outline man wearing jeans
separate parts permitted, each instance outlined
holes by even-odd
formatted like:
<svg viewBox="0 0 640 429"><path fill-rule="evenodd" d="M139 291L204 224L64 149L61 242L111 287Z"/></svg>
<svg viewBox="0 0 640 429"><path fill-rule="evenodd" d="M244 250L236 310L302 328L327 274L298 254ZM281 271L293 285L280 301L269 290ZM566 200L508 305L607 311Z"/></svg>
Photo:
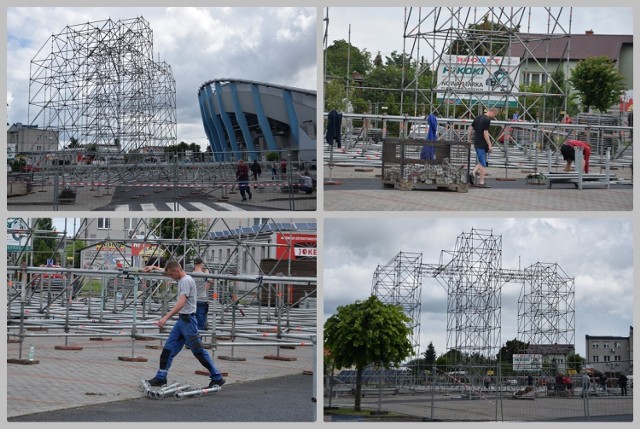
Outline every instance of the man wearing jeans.
<svg viewBox="0 0 640 429"><path fill-rule="evenodd" d="M159 368L154 378L147 382L152 386L161 386L167 384L167 375L173 359L182 349L185 344L190 347L192 353L198 360L210 373L210 379L209 388L223 385L225 381L220 372L215 366L211 357L203 347L199 337L196 317L197 291L196 283L192 277L185 273L180 264L176 260L171 260L165 265L164 274L178 282L178 300L172 309L155 324L162 328L170 318L178 313L179 317L169 335L161 352ZM151 266L146 266L143 271L148 272L161 269Z"/></svg>
<svg viewBox="0 0 640 429"><path fill-rule="evenodd" d="M480 188L490 188L484 183L487 165L487 155L492 149L492 144L490 139L489 130L492 121L497 115L498 110L495 108L490 108L486 110L485 114L477 116L473 121L471 126L474 138L473 142L477 158L477 163L473 170L469 179L470 184L474 184L475 175L478 174L478 183L475 185ZM469 132L469 142L471 142L471 132Z"/></svg>
<svg viewBox="0 0 640 429"><path fill-rule="evenodd" d="M249 201L252 197L252 193L249 184L249 167L245 164L243 160L239 160L236 170L236 178L238 182L239 190L242 197L242 201L246 201L248 196Z"/></svg>

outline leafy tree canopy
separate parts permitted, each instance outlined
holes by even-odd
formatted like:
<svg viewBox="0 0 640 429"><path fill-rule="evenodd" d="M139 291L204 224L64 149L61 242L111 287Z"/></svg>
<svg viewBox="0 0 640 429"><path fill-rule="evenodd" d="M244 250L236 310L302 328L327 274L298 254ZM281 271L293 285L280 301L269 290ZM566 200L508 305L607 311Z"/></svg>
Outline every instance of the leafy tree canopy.
<svg viewBox="0 0 640 429"><path fill-rule="evenodd" d="M33 245L33 262L34 266L42 265L46 264L47 260L51 258L59 259L59 255L54 255L58 244L57 235L51 218L39 218L35 220L34 228L37 232L34 234Z"/></svg>
<svg viewBox="0 0 640 429"><path fill-rule="evenodd" d="M454 39L446 50L447 54L454 55L469 55L471 54L479 56L504 56L507 54L508 42L508 35L519 32L521 26L510 27L490 21L488 17L484 16L481 22L474 24L469 24L463 36L458 38Z"/></svg>
<svg viewBox="0 0 640 429"><path fill-rule="evenodd" d="M618 102L620 96L626 88L624 82L624 77L616 70L614 61L604 55L599 57L592 57L579 61L575 68L571 70L571 75L569 80L581 99L583 109L586 112L593 108L601 112L605 112L613 105Z"/></svg>
<svg viewBox="0 0 640 429"><path fill-rule="evenodd" d="M352 367L363 368L372 363L380 363L385 367L396 366L412 353L412 347L409 337L411 330L408 326L410 319L400 307L383 303L374 295L363 301L358 301L352 304L338 307L337 313L330 317L324 325L324 342L326 347L330 352L337 368Z"/></svg>
<svg viewBox="0 0 640 429"><path fill-rule="evenodd" d="M514 338L514 339L506 342L504 346L502 346L497 357L503 362L513 363L513 354L519 354L523 353L528 348L529 344L518 340Z"/></svg>
<svg viewBox="0 0 640 429"><path fill-rule="evenodd" d="M189 240L198 238L201 234L202 230L202 225L196 219L184 218L167 218L161 219L155 218L150 220L149 224L149 228L153 230L155 235L161 238L168 239L182 239L185 244ZM167 245L165 246L173 257L177 259L190 256L194 251L186 245Z"/></svg>

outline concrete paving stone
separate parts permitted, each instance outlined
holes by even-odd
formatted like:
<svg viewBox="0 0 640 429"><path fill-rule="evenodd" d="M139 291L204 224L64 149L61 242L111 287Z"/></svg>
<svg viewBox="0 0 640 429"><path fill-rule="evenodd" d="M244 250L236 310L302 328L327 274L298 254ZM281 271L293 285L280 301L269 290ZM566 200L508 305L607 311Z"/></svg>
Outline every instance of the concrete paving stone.
<svg viewBox="0 0 640 429"><path fill-rule="evenodd" d="M383 188L380 176L380 169L376 168L373 172L359 172L354 168L342 167L333 169L332 177L334 181L341 184L324 185L324 210L329 211L529 211L631 211L633 207L633 189L629 169L619 171L616 175L622 182L613 185L608 189L601 187L585 187L581 190L575 189L573 185L558 184L549 189L544 185L530 185L525 182L527 173L519 170L505 172L500 169L490 169L485 182L492 188L486 189L471 187L467 193L433 190L420 190L406 191L389 188ZM515 179L514 181L502 180L506 178ZM325 177L329 176L326 168Z"/></svg>
<svg viewBox="0 0 640 429"><path fill-rule="evenodd" d="M7 364L7 417L123 400L144 397L139 380L153 378L157 369L161 350L144 347L148 345L160 345L160 340L132 342L128 337L113 337L111 341L91 341L87 338L74 338L67 341L59 337L32 337L25 339L21 358L26 358L30 345L34 345L38 365ZM278 353L275 346L243 346L221 347L214 353L214 361L220 372L228 372L226 385L281 376L300 374L308 370L313 370L313 347L300 347L279 351L281 355L296 357L295 361L266 360L264 356ZM198 387L208 386L209 378L205 375L198 375L195 371L204 369L189 350L184 349L175 359L169 372L168 382L178 381ZM7 358L19 358L20 343L8 343L7 348ZM231 361L218 359L217 355L231 355L246 357L246 361ZM118 360L122 356L132 356L148 358L146 362L129 362ZM56 350L58 345L70 345L83 347L78 351Z"/></svg>

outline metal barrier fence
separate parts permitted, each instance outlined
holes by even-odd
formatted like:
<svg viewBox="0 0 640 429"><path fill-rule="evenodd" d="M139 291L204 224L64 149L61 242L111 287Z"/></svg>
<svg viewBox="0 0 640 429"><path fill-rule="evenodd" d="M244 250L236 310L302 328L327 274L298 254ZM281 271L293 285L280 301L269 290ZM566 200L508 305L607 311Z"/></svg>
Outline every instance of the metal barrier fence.
<svg viewBox="0 0 640 429"><path fill-rule="evenodd" d="M477 366L467 371L454 368L436 369L435 374L431 371L402 368L386 370L367 369L363 375L362 409L393 412L423 420L460 421L631 421L633 414L633 379L627 381L626 389L622 388L616 374L611 373L606 383L600 385L600 373L592 373L588 383L581 373L570 375L566 383L557 384L554 376L538 374L514 373L496 376L499 371L494 367L483 367ZM325 377L324 394L325 406L352 407L355 393L355 370L347 370Z"/></svg>
<svg viewBox="0 0 640 429"><path fill-rule="evenodd" d="M168 333L160 331L149 319L155 319L169 310L175 303L177 296L175 289L156 273L146 273L136 270L103 270L27 267L8 266L9 286L7 293L7 337L22 343L26 338L42 336L77 337L123 336L132 338L132 347L140 336L166 340ZM315 282L313 278L300 277L235 275L207 273L190 273L193 277L246 282L256 285L231 302L220 299L210 299L210 330L202 332L203 337L207 337L212 346L240 346L253 344L236 342L236 337L248 340L269 340L275 348L293 341L315 341L316 321L315 309L290 308L281 300L265 309L262 305L240 308L240 299L263 288L271 288L283 282L293 284ZM90 286L83 281L85 277L100 278L99 290L92 292ZM58 331L49 334L33 333L28 328L38 327ZM216 282L211 293L212 297L225 296ZM232 343L216 340L220 335L232 337ZM225 312L233 312L230 323L225 320ZM295 332L287 332L289 326L299 327ZM269 333L261 332L266 326L274 329ZM241 313L248 318L235 317L235 313ZM17 359L22 359L22 346Z"/></svg>
<svg viewBox="0 0 640 429"><path fill-rule="evenodd" d="M229 194L238 194L238 183L236 179L236 162L213 162L174 157L159 156L142 158L137 162L129 162L123 159L112 159L91 163L55 163L53 159L28 172L11 172L7 177L9 209L44 209L56 211L64 209L99 209L108 211L119 210L115 205L128 206L129 211L135 211L138 206L152 210L155 203L161 206L158 210L183 211L202 209L214 211L223 210L224 203L235 204L241 199L231 198ZM257 161L262 173L255 176L250 170L250 186L257 192L251 204L268 210L316 210L316 177L317 167L314 155L313 161L292 161L283 154L275 161ZM308 176L313 184L312 192L306 192L304 176ZM200 203L198 208L194 207L193 202Z"/></svg>
<svg viewBox="0 0 640 429"><path fill-rule="evenodd" d="M616 166L631 167L633 159L633 140L632 127L597 123L577 123L569 124L516 121L492 120L491 137L493 141L493 149L490 159L490 165L494 167L518 167L546 163L547 152L552 151L558 164L563 160L558 151L563 142L569 139L588 141L592 147L592 165L603 165L608 149ZM332 151L325 142L324 159L334 165L368 165L379 166L381 162L382 140L390 138L425 140L427 119L422 117L358 114L343 114L343 133L341 137L341 149L334 145ZM438 139L452 141L469 141L469 129L472 119L438 118ZM399 123L399 135L392 135L387 131L389 123ZM358 123L359 127L347 124Z"/></svg>

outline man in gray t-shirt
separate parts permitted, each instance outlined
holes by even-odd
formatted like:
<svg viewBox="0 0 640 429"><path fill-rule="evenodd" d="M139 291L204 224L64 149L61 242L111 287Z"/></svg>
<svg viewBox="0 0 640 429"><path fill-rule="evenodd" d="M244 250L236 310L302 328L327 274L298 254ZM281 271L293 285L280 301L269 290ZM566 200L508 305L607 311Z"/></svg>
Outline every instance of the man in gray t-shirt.
<svg viewBox="0 0 640 429"><path fill-rule="evenodd" d="M199 279L197 282L197 298L196 317L198 324L198 330L207 330L207 318L209 310L208 296L211 283L211 279ZM194 260L194 267L193 272L195 273L199 272L204 273L208 273L203 260L197 256Z"/></svg>
<svg viewBox="0 0 640 429"><path fill-rule="evenodd" d="M167 373L175 356L181 351L185 344L190 347L192 353L209 372L211 381L208 387L221 386L226 382L215 366L210 355L203 347L198 334L197 322L195 317L197 298L197 288L194 279L185 272L177 261L171 259L165 266L164 271L165 275L177 281L178 285L178 299L173 308L156 323L158 327L163 327L172 316L178 314L179 316L164 345L160 358L159 369L154 378L147 382L152 386L161 386L167 384ZM157 267L149 266L144 268L145 272L161 270Z"/></svg>

